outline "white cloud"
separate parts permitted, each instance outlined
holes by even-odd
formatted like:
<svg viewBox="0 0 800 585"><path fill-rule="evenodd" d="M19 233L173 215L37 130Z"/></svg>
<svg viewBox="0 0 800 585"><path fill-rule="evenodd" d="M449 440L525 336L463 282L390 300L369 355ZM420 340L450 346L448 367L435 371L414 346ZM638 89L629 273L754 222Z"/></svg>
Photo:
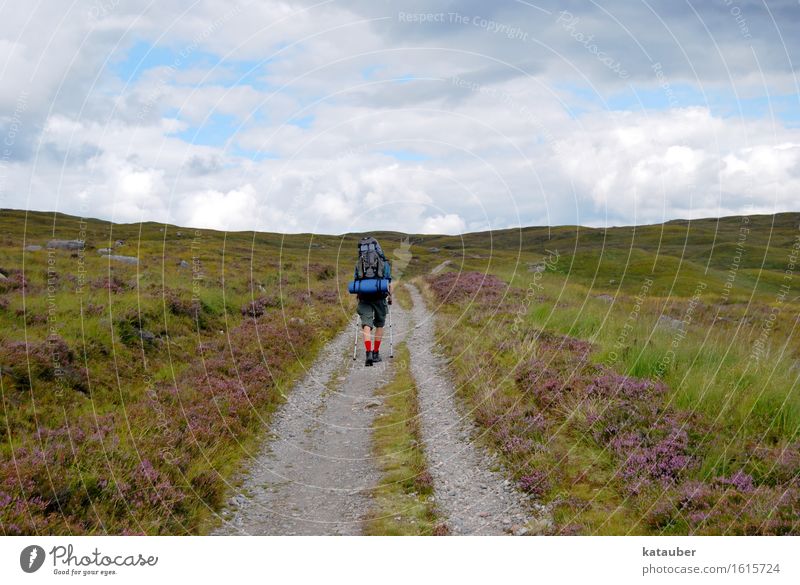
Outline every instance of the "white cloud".
<svg viewBox="0 0 800 585"><path fill-rule="evenodd" d="M447 214L445 215L438 215L426 218L421 229L421 233L436 234L456 234L463 233L466 228L466 223L458 214Z"/></svg>
<svg viewBox="0 0 800 585"><path fill-rule="evenodd" d="M187 195L182 202L181 216L186 218L187 224L192 226L211 229L235 231L252 229L252 218L257 216L259 211L259 204L256 192L252 185L248 185L224 193L216 190L209 190L194 194Z"/></svg>
<svg viewBox="0 0 800 585"><path fill-rule="evenodd" d="M155 220L226 229L340 232L381 229L436 233L547 223L648 223L676 217L796 210L800 179L800 130L764 117L724 117L705 106L607 112L593 99L573 99L586 110L574 117L564 105L580 83L606 97L626 86L551 19L530 15L529 8L468 0L459 4L460 14L516 23L543 45L506 38L479 26L426 26L398 22L396 9L358 0L312 6L304 2L176 2L145 9L137 3L78 2L74 8L46 0L32 16L8 7L0 10L0 132L8 136L22 92L28 92L23 113L18 112L13 150L3 161L2 205L95 214L121 221ZM755 5L747 7L761 70L749 58L721 63L726 50L741 46L740 30L725 10L697 7L721 46L721 55L712 55L681 7L655 5L680 45L646 9L626 6L624 24L661 64L673 91L689 87L715 95L765 96L771 90L797 91L790 64L781 62L781 40L766 33L768 21ZM603 51L616 56L651 93L663 91L639 48L601 13L587 5L581 16L581 31L595 36ZM127 88L115 74L115 65L135 42L156 44L185 63L176 69L164 64L144 71ZM430 11L450 4L434 1L406 3L404 10ZM189 144L175 135L184 130L191 137L198 129L209 145ZM213 111L232 117L218 127L208 120ZM219 56L221 62L188 62L199 54ZM253 65L256 70L245 85L236 82ZM796 37L783 35L792 50ZM309 116L304 124L286 120Z"/></svg>

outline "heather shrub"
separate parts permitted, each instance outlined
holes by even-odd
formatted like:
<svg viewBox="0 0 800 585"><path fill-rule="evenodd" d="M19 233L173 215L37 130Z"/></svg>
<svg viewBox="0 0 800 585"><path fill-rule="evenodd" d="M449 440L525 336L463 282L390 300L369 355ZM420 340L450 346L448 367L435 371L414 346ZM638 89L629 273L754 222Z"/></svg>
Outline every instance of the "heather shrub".
<svg viewBox="0 0 800 585"><path fill-rule="evenodd" d="M0 279L0 293L4 293L12 291L20 291L25 292L28 282L21 269L8 269L0 267L0 274L6 275L6 279Z"/></svg>
<svg viewBox="0 0 800 585"><path fill-rule="evenodd" d="M84 368L76 360L75 354L61 337L57 335L52 335L40 342L6 342L0 345L0 358L3 364L3 374L8 375L21 388L30 389L34 381L53 382L63 382L66 386L82 392L87 392L87 381Z"/></svg>
<svg viewBox="0 0 800 585"><path fill-rule="evenodd" d="M539 470L535 470L520 477L518 483L520 489L536 497L541 498L550 488L548 474Z"/></svg>
<svg viewBox="0 0 800 585"><path fill-rule="evenodd" d="M115 323L119 339L124 345L131 347L143 347L146 349L152 349L158 343L158 338L155 333L151 332L145 328L148 321L157 322L157 320L146 314L141 313L135 309L130 309L117 318Z"/></svg>
<svg viewBox="0 0 800 585"><path fill-rule="evenodd" d="M458 303L468 300L478 300L488 302L500 301L508 287L506 283L494 275L477 272L446 272L428 278L429 287L441 302Z"/></svg>
<svg viewBox="0 0 800 585"><path fill-rule="evenodd" d="M328 280L335 277L335 269L332 265L317 263L309 263L306 268L309 275L319 280Z"/></svg>
<svg viewBox="0 0 800 585"><path fill-rule="evenodd" d="M129 281L125 280L117 274L113 273L112 274L96 279L91 282L91 287L94 289L103 289L108 291L112 294L119 294L134 289L135 285Z"/></svg>
<svg viewBox="0 0 800 585"><path fill-rule="evenodd" d="M263 296L244 305L241 309L242 315L254 318L257 318L265 315L270 308L275 308L281 306L280 297L276 295L272 295L270 296Z"/></svg>
<svg viewBox="0 0 800 585"><path fill-rule="evenodd" d="M338 303L340 298L338 289L333 288L324 288L326 289L317 290L313 291L313 297L322 303L331 304Z"/></svg>

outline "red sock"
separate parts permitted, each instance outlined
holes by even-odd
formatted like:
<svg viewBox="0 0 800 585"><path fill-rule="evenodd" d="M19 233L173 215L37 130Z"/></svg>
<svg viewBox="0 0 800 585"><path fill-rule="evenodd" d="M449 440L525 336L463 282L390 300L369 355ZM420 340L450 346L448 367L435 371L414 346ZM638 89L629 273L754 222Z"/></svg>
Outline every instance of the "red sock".
<svg viewBox="0 0 800 585"><path fill-rule="evenodd" d="M366 351L371 351L371 341L365 340L364 344L365 344Z"/></svg>
<svg viewBox="0 0 800 585"><path fill-rule="evenodd" d="M374 345L374 351L379 351L380 343L381 345L381 340L375 340Z"/></svg>

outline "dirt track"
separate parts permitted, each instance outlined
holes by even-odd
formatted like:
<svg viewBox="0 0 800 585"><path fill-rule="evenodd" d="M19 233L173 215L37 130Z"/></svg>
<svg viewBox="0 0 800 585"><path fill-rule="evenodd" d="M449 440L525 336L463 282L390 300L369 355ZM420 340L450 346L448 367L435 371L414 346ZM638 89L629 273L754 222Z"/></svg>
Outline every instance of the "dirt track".
<svg viewBox="0 0 800 585"><path fill-rule="evenodd" d="M381 352L386 361L366 369L363 362L363 345L359 341L358 360L352 361L354 326L349 327L331 341L273 417L269 434L223 514L223 524L212 534L311 535L360 534L364 518L370 510L370 493L380 478L371 453L371 427L380 402L374 391L391 380L395 369L388 357L388 332ZM415 306L407 312L396 303L392 306L394 343L407 340L411 357L411 370L418 386L422 432L435 491L435 502L452 534L502 534L525 523L534 507L499 473L489 470L496 462L473 442L475 428L460 413L441 358L435 354L432 317L415 287L408 285Z"/></svg>

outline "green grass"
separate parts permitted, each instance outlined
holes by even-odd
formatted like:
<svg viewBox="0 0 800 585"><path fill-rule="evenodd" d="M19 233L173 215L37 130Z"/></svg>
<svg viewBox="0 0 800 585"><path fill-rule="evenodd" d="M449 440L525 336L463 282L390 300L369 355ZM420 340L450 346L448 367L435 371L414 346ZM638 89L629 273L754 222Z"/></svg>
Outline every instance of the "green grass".
<svg viewBox="0 0 800 585"><path fill-rule="evenodd" d="M394 365L396 374L392 381L378 390L377 395L383 398L383 406L373 426L373 449L382 477L373 494L373 506L365 525L365 535L430 535L443 533L443 527L437 518L432 498L433 494L432 480L429 475L419 427L417 390L409 370L409 353L405 343L399 343L395 351Z"/></svg>
<svg viewBox="0 0 800 585"><path fill-rule="evenodd" d="M488 249L489 234L465 235L464 269L493 273L516 286L502 304L442 305L418 278L428 302L437 309L437 339L445 348L461 396L487 430L488 445L498 452L517 479L530 472L546 472L550 482L541 499L553 505L558 533L607 534L687 533L686 522L662 525L650 520L650 506L660 503L657 496L627 497L616 474L618 464L582 432L579 420L587 406L559 413L563 421L549 437L539 437L518 430L519 418L537 412L531 398L518 390L513 380L514 367L537 355L537 344L526 341L542 331L592 342L591 361L635 378L660 379L668 388L663 407L690 416L697 466L687 473L687 479L709 482L742 471L770 483L777 468L786 478L786 463L777 464L758 450L792 452L800 436L800 390L797 386L800 349L796 328L800 297L794 292L781 296L781 285L800 231L798 214L729 218L605 230L525 228L520 246L517 231L495 232L490 236L497 253ZM727 529L733 533L759 533L769 522L756 514L732 516ZM735 277L729 272L741 224L751 227ZM519 453L503 450L509 428L512 435L531 438L534 446ZM558 250L558 260L541 275L527 271L527 265L543 261L547 250ZM689 323L682 332L659 316ZM521 299L527 289L535 293L526 305ZM511 416L511 422L497 423L497 415ZM778 319L769 318L778 309Z"/></svg>
<svg viewBox="0 0 800 585"><path fill-rule="evenodd" d="M0 285L0 352L5 413L0 429L0 500L8 495L28 512L11 513L8 506L0 516L0 532L8 534L199 533L223 500L225 483L263 432L262 418L267 419L281 398L276 389L288 387L324 344L345 324L355 305L348 295L338 298L348 274L344 257L337 279L338 246L349 238L317 237L309 259L309 235L286 236L246 233L225 233L150 223L124 225L57 214L3 210L0 214L0 271L5 275L24 274L26 287ZM72 354L71 367L88 381L85 390L58 384L47 343L51 333L59 337ZM242 338L251 319L240 310L253 299L274 295L280 305L257 320L269 333L260 344L255 337ZM259 361L267 366L260 378L247 380L258 406L248 409L231 405L237 369L255 367ZM226 366L212 373L225 388L217 402L202 376L205 363L215 355L199 349L219 347ZM49 239L77 239L84 230L86 251L50 250L22 251L25 244L45 245ZM117 239L125 241L115 252L140 258L137 267L108 261L96 250L114 246ZM302 339L287 352L287 341L280 330L293 319L303 319ZM189 427L220 426L214 436L199 441ZM154 481L142 480L135 470L142 461L154 465ZM147 391L155 387L158 407L168 414L160 424ZM167 445L181 461L168 463L160 452ZM328 274L306 272L308 263L332 268ZM125 489L148 499L133 508ZM31 380L19 377L32 359L35 366ZM159 501L155 493L176 493L174 501ZM153 340L143 342L138 329L146 330ZM37 431L56 434L40 442ZM234 362L230 351L247 348ZM21 464L19 477L13 465L14 457ZM315 296L334 292L333 298Z"/></svg>
<svg viewBox="0 0 800 585"><path fill-rule="evenodd" d="M16 503L2 509L0 528L4 534L201 533L224 497L224 485L263 431L260 421L280 403L280 393L353 314L355 301L346 293L359 234L328 235L219 232L152 223L118 224L51 213L4 210L0 212L0 272L12 278L0 283L0 354L3 412L0 436L0 501L9 496L26 507L23 514L10 513ZM495 273L514 287L504 303L491 307L442 305L421 289L438 313L437 338L449 354L459 390L484 425L492 413L519 410L530 398L519 394L509 373L537 350L531 333L540 329L593 342L592 360L633 376L660 379L668 386L668 406L691 413L704 431L694 478L704 480L742 468L760 481L777 483L789 472L752 453L757 447L777 451L800 439L800 395L797 384L800 350L796 329L800 303L796 273L784 298L780 296L786 267L800 231L800 213L669 222L659 225L600 229L571 226L523 228L452 236L409 234L411 249L401 247L404 233L375 233L391 259L396 248L412 255L402 280L418 278L448 259L447 269ZM555 472L545 499L564 502L554 510L562 527L609 534L652 530L641 523L647 502L622 497L609 458L581 434L577 411L535 456L503 454L517 478L535 465ZM236 408L235 379L242 361L257 374L248 383L253 398L263 398L254 413ZM55 376L47 340L51 332L59 336L73 355L69 376ZM257 320L267 341L260 345L241 310L249 303L267 297L278 302ZM77 238L84 229L87 245L83 255L64 250L23 251L25 245ZM147 500L135 509L114 489L124 483L133 498L176 490L185 497L167 503ZM197 377L215 351L222 356L214 373L223 387L216 398ZM660 315L683 320L699 284L703 284L684 337L657 320ZM96 250L114 245L124 239L117 253L140 257L138 267L108 262ZM427 507L417 502L392 531L423 526ZM387 509L400 510L414 486L395 480L396 493L386 492ZM185 414L191 412L200 431L210 425L225 429L196 442ZM157 425L147 391L154 388L170 424ZM386 445L398 448L414 432L398 422ZM145 482L135 470L143 460L151 461L159 477ZM167 463L158 451L163 444L178 445L179 462ZM305 334L286 354L286 325ZM539 276L529 268L557 252L557 259ZM400 462L396 479L413 477L414 462ZM522 305L516 292L535 285L532 302ZM411 304L400 286L394 296L402 308ZM638 300L645 279L653 279L650 289ZM143 343L138 328L155 338ZM517 334L509 326L518 316ZM19 476L11 454L21 463Z"/></svg>

